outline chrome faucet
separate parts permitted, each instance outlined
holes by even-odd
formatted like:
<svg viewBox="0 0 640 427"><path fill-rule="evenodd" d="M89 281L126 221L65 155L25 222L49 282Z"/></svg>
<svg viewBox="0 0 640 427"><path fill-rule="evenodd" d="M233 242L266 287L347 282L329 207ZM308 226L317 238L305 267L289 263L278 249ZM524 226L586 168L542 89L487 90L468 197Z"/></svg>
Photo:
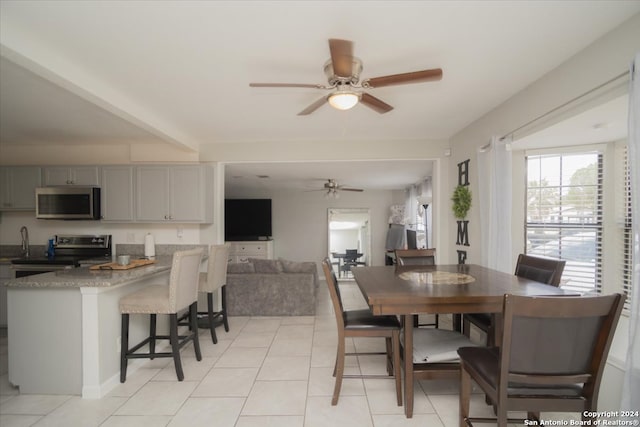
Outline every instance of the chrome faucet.
<svg viewBox="0 0 640 427"><path fill-rule="evenodd" d="M23 254L25 257L29 257L30 255L29 241L28 230L26 226L22 226L20 230L20 232L22 240L22 250Z"/></svg>

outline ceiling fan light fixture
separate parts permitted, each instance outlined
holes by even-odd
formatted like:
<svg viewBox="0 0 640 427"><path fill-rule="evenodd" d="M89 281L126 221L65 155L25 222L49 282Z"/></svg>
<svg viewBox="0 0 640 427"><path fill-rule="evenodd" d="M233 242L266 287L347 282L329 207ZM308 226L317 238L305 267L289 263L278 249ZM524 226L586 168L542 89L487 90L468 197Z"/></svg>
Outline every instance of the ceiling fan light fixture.
<svg viewBox="0 0 640 427"><path fill-rule="evenodd" d="M332 188L330 189L328 189L324 195L324 198L328 199L332 198L334 199L338 199L340 196L337 190L338 189Z"/></svg>
<svg viewBox="0 0 640 427"><path fill-rule="evenodd" d="M354 107L358 103L360 98L358 93L349 91L338 91L329 95L328 100L329 104L334 108L340 110L348 110Z"/></svg>

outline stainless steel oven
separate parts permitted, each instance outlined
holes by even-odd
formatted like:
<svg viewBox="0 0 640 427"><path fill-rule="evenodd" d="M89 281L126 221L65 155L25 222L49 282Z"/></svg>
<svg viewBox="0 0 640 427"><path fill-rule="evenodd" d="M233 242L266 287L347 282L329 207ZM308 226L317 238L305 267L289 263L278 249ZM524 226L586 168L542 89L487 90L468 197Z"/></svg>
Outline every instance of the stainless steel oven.
<svg viewBox="0 0 640 427"><path fill-rule="evenodd" d="M13 274L14 278L18 278L38 274L76 268L93 261L98 263L103 262L110 262L112 254L112 246L111 235L56 235L54 239L54 257L26 257L13 260L12 265Z"/></svg>

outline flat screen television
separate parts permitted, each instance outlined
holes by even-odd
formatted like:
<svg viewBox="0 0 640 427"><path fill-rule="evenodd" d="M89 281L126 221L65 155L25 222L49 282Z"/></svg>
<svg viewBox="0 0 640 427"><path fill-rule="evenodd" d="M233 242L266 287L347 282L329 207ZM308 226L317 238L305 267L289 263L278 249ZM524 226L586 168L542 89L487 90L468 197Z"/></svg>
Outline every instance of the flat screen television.
<svg viewBox="0 0 640 427"><path fill-rule="evenodd" d="M417 234L415 230L408 229L406 230L407 240L407 249L417 249Z"/></svg>
<svg viewBox="0 0 640 427"><path fill-rule="evenodd" d="M225 199L225 241L240 241L263 240L269 240L272 235L272 209L271 199Z"/></svg>

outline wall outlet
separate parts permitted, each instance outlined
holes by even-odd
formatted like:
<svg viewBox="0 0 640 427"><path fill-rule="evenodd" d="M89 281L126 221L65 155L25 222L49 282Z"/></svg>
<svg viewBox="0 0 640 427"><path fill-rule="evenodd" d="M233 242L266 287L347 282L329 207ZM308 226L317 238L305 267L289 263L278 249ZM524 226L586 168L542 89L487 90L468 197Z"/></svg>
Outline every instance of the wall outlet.
<svg viewBox="0 0 640 427"><path fill-rule="evenodd" d="M126 233L126 239L127 243L135 243L135 233Z"/></svg>
<svg viewBox="0 0 640 427"><path fill-rule="evenodd" d="M184 234L184 228L182 226L178 226L177 231L177 236L178 238L182 238Z"/></svg>
<svg viewBox="0 0 640 427"><path fill-rule="evenodd" d="M116 340L116 353L120 354L121 348L121 336L118 336Z"/></svg>

